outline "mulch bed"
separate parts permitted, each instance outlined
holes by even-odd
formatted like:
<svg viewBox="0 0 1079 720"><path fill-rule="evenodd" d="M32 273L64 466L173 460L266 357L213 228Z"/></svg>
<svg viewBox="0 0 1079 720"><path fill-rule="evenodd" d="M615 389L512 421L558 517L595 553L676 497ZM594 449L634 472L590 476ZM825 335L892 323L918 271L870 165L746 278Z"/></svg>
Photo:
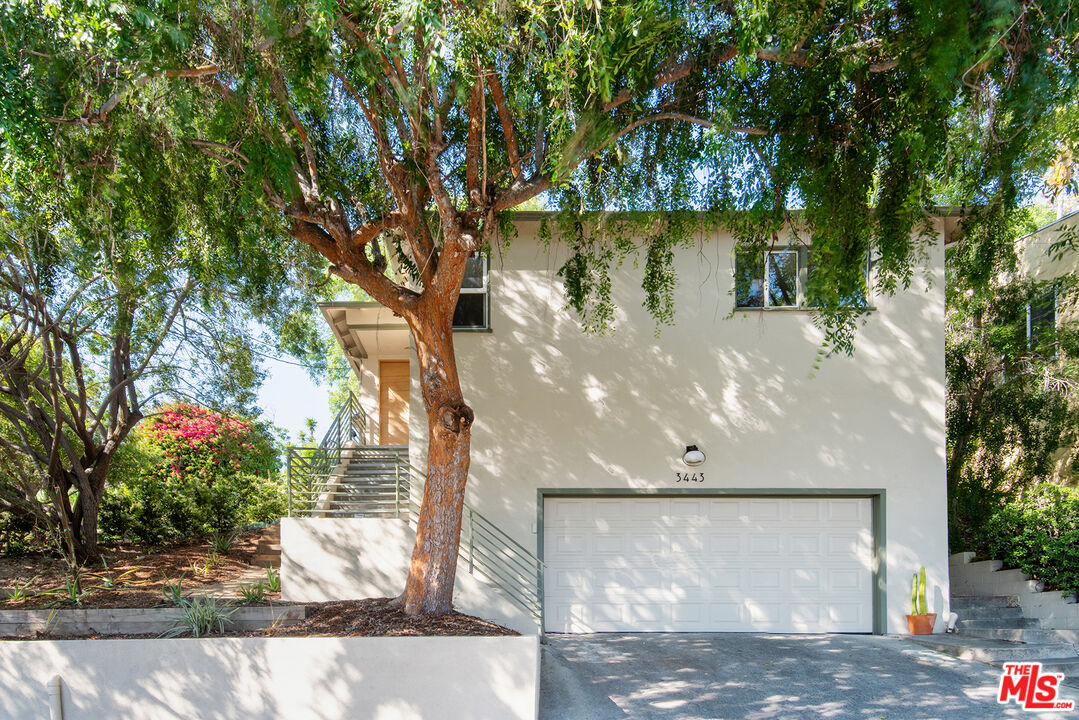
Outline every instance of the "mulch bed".
<svg viewBox="0 0 1079 720"><path fill-rule="evenodd" d="M436 616L408 617L389 597L307 604L307 617L303 622L247 635L272 637L293 636L501 636L515 636L519 633L491 622L457 612Z"/></svg>
<svg viewBox="0 0 1079 720"><path fill-rule="evenodd" d="M164 603L162 588L165 581L174 582L183 574L182 587L186 591L233 579L252 567L249 563L263 531L253 530L237 534L228 552L211 559L210 540L151 549L135 545L122 545L103 549L103 566L85 568L82 585L92 591L81 599L81 608L122 608L155 607ZM2 601L8 595L4 591L29 584L24 592L28 595L63 589L67 576L66 564L58 556L44 553L33 553L17 558L0 558L0 609L26 609L47 607L56 601L56 596L29 597L19 601ZM268 599L276 598L279 594L267 594Z"/></svg>
<svg viewBox="0 0 1079 720"><path fill-rule="evenodd" d="M210 540L153 549L130 545L103 548L104 566L85 569L82 586L92 591L81 599L81 608L145 608L166 606L162 591L164 581L174 582L183 574L182 587L184 592L235 578L252 567L249 562L257 547L262 531L256 530L237 534L227 554L220 555L210 563ZM457 612L439 616L408 617L389 597L305 604L308 616L301 623L258 631L224 633L224 637L350 636L507 636L520 634L491 622ZM28 585L25 592L29 595L62 589L68 574L64 562L54 555L35 553L16 558L0 558L0 610L45 608L56 604L57 596L40 595L17 601L5 600L4 590ZM266 593L269 604L278 604L279 593ZM41 638L54 639L107 636L66 636ZM158 637L154 635L108 636L109 637Z"/></svg>

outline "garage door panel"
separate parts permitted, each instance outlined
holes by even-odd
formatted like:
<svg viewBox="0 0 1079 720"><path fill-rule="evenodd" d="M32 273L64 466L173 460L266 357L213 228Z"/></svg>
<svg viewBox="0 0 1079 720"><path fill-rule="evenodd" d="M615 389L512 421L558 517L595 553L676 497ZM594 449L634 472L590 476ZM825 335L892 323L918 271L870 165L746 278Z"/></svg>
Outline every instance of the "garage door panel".
<svg viewBox="0 0 1079 720"><path fill-rule="evenodd" d="M634 521L651 521L658 526L664 524L664 503L658 499L650 499L646 500L634 500L631 505L630 516Z"/></svg>
<svg viewBox="0 0 1079 720"><path fill-rule="evenodd" d="M580 500L554 499L545 504L545 525L555 526L560 523L568 523L585 521L587 514L586 501Z"/></svg>
<svg viewBox="0 0 1079 720"><path fill-rule="evenodd" d="M545 505L544 542L546 553L545 607L546 629L553 632L682 631L869 632L872 628L872 542L869 499L715 498L659 498L551 498Z"/></svg>
<svg viewBox="0 0 1079 720"><path fill-rule="evenodd" d="M726 534L714 532L710 532L708 536L708 550L711 556L720 560L739 556L743 553L742 544L743 538L739 535Z"/></svg>
<svg viewBox="0 0 1079 720"><path fill-rule="evenodd" d="M822 572L818 569L801 568L789 570L788 583L791 590L796 590L801 592L818 591L822 590Z"/></svg>
<svg viewBox="0 0 1079 720"><path fill-rule="evenodd" d="M780 500L757 500L749 502L749 514L753 521L760 523L778 522L781 518L780 504Z"/></svg>
<svg viewBox="0 0 1079 720"><path fill-rule="evenodd" d="M828 522L857 522L865 519L863 510L863 502L853 499L833 499L828 502Z"/></svg>
<svg viewBox="0 0 1079 720"><path fill-rule="evenodd" d="M752 534L749 538L749 547L748 554L758 558L762 558L777 559L783 555L782 541L780 535L769 533Z"/></svg>
<svg viewBox="0 0 1079 720"><path fill-rule="evenodd" d="M709 504L708 517L710 521L715 522L733 523L739 521L742 514L741 509L741 502L737 500L711 500Z"/></svg>
<svg viewBox="0 0 1079 720"><path fill-rule="evenodd" d="M807 523L811 525L816 525L820 523L822 519L822 514L821 501L817 500L791 500L789 506L789 520L794 523Z"/></svg>
<svg viewBox="0 0 1079 720"><path fill-rule="evenodd" d="M659 555L663 553L666 543L665 537L660 532L651 532L646 530L643 534L641 533L633 534L630 539L631 549L635 554L642 554Z"/></svg>
<svg viewBox="0 0 1079 720"><path fill-rule="evenodd" d="M793 557L817 557L821 554L822 540L820 534L815 534L811 535L789 535L789 555Z"/></svg>
<svg viewBox="0 0 1079 720"><path fill-rule="evenodd" d="M619 534L597 533L592 536L592 553L598 555L608 554L620 556L626 555L627 547L627 536L623 534Z"/></svg>

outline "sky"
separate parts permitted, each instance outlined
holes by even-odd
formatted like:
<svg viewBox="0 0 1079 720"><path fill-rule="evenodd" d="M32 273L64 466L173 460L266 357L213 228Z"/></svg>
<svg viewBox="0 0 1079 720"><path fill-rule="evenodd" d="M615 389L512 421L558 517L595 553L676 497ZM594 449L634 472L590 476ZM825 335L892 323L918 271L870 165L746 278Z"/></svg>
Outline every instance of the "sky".
<svg viewBox="0 0 1079 720"><path fill-rule="evenodd" d="M316 438L320 440L332 419L329 407L328 388L314 384L304 369L300 366L279 360L266 358L264 367L267 372L267 376L259 392L259 405L263 410L262 418L288 431L288 443L295 443L301 430L305 429L307 417L317 420Z"/></svg>

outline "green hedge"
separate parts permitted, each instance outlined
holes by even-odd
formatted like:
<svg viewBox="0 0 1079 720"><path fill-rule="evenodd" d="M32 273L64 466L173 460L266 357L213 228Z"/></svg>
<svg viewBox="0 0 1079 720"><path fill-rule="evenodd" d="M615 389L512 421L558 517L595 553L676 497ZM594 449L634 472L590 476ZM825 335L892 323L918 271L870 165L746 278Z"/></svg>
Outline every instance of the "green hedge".
<svg viewBox="0 0 1079 720"><path fill-rule="evenodd" d="M1053 485L1044 485L1028 493L1020 500L1009 503L989 518L983 530L982 543L983 550L1009 567L1019 568L1025 573L1045 582L1047 587L1069 593L1079 592L1079 490Z"/></svg>
<svg viewBox="0 0 1079 720"><path fill-rule="evenodd" d="M103 499L99 521L102 534L107 538L132 541L152 545L224 531L256 523L275 523L286 513L286 493L281 483L274 479L240 473L218 476L212 484L192 479L181 480L169 474L151 472L112 485Z"/></svg>

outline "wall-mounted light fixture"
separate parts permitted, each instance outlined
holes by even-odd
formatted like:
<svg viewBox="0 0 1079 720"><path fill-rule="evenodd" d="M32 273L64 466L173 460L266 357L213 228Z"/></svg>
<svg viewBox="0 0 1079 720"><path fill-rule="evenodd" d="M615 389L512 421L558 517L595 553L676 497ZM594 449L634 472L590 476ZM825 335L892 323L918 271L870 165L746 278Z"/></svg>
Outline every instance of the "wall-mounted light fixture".
<svg viewBox="0 0 1079 720"><path fill-rule="evenodd" d="M683 462L690 467L694 467L703 464L706 458L705 454L695 445L688 445L682 458Z"/></svg>

